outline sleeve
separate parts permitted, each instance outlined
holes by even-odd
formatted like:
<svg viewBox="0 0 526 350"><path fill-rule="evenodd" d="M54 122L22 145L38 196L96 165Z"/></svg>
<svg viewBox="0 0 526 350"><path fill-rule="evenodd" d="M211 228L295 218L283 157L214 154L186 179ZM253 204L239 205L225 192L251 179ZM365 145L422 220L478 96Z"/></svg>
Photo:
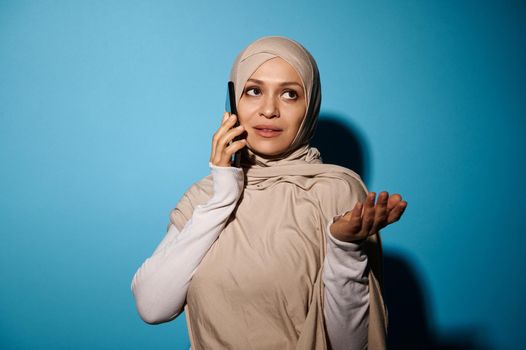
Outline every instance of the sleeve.
<svg viewBox="0 0 526 350"><path fill-rule="evenodd" d="M195 207L191 216L180 230L175 226L171 216L167 234L155 250L151 257L147 258L134 275L131 285L131 289L135 299L138 312L144 321L151 324L156 324L172 320L182 312L189 283L200 262L221 232L241 195L244 181L244 175L242 169L231 167L221 167L210 165L213 182L213 195L206 203Z"/></svg>
<svg viewBox="0 0 526 350"><path fill-rule="evenodd" d="M323 310L328 340L333 350L346 349L358 349L367 348L368 342L369 300L370 295L368 283L369 261L365 251L361 245L339 241L330 234L330 227L335 220L348 211L352 210L356 203L365 199L367 195L367 189L358 175L347 170L337 179L329 179L318 184L320 204L324 220L323 227L326 248L323 263L322 278L324 286L324 305Z"/></svg>
<svg viewBox="0 0 526 350"><path fill-rule="evenodd" d="M332 350L367 349L368 341L368 319L369 297L367 257L360 244L343 242L333 237L330 233L330 225L340 216L336 216L327 226L327 252L324 262L323 274L324 290L324 314L329 341Z"/></svg>

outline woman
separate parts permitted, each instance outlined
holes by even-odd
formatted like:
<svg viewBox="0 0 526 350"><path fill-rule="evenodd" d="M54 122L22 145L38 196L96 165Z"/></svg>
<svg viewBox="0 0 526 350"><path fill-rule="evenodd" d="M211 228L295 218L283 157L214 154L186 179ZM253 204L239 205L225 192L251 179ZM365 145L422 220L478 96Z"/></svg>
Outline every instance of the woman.
<svg viewBox="0 0 526 350"><path fill-rule="evenodd" d="M132 288L140 315L148 324L170 321L185 309L192 349L385 349L386 313L379 284L381 280L381 255L378 230L399 219L407 204L399 195L380 194L375 204L375 193L368 193L359 176L346 168L322 163L318 150L309 146L320 108L321 94L318 69L310 53L298 43L284 37L264 37L252 43L237 56L229 78L234 82L240 126L235 127L237 116L225 113L220 127L213 136L210 162L211 174L193 185L183 196L171 214L167 234L150 258L145 261L134 276ZM231 157L237 151L242 151L242 168L231 167Z"/></svg>

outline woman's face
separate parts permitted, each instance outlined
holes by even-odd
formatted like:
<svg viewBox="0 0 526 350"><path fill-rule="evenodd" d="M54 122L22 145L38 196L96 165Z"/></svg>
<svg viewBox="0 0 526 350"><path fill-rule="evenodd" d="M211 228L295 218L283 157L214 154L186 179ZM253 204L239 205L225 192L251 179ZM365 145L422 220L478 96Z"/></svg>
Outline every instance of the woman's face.
<svg viewBox="0 0 526 350"><path fill-rule="evenodd" d="M247 139L248 147L255 152L262 155L275 156L285 152L294 139L298 131L306 112L306 101L301 79L292 66L281 58L277 57L267 61L256 70L247 81L238 104L238 112L240 124L244 126L247 133Z"/></svg>

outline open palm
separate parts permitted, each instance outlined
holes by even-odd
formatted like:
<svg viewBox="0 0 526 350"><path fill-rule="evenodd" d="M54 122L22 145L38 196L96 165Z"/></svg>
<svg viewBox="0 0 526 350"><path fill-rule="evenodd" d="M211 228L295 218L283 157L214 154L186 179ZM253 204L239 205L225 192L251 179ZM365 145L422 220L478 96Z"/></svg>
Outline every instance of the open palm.
<svg viewBox="0 0 526 350"><path fill-rule="evenodd" d="M407 202L402 199L401 195L397 194L390 195L384 191L377 195L379 196L375 204L376 192L370 192L365 200L365 203L357 202L354 208L335 221L331 226L331 233L336 239L347 242L354 242L362 240L375 233L387 226L399 220L407 207Z"/></svg>

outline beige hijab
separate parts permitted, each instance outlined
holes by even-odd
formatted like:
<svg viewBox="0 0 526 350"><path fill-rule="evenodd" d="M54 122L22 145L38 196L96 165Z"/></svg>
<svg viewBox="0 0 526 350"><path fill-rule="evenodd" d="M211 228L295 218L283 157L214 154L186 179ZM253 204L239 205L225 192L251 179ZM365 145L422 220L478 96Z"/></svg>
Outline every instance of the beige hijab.
<svg viewBox="0 0 526 350"><path fill-rule="evenodd" d="M333 217L351 210L356 202L364 200L367 191L359 176L350 170L339 166L322 163L318 150L308 145L314 131L321 100L320 81L316 63L308 51L295 41L282 37L264 37L254 42L239 54L233 66L230 79L236 84L236 102L240 99L245 83L260 65L273 57L281 57L295 68L303 82L308 105L306 115L296 137L287 151L279 157L268 159L246 150L242 164L246 179L243 194L221 234L202 260L189 285L185 310L193 349L328 349L323 310L324 295L322 271L326 250L327 225ZM384 349L387 320L380 284L381 278L381 245L378 235L369 238L364 246L370 262L369 281L370 301L369 318L369 349ZM213 187L211 175L192 185L170 215L171 222L181 231L196 206L207 202L212 195Z"/></svg>

